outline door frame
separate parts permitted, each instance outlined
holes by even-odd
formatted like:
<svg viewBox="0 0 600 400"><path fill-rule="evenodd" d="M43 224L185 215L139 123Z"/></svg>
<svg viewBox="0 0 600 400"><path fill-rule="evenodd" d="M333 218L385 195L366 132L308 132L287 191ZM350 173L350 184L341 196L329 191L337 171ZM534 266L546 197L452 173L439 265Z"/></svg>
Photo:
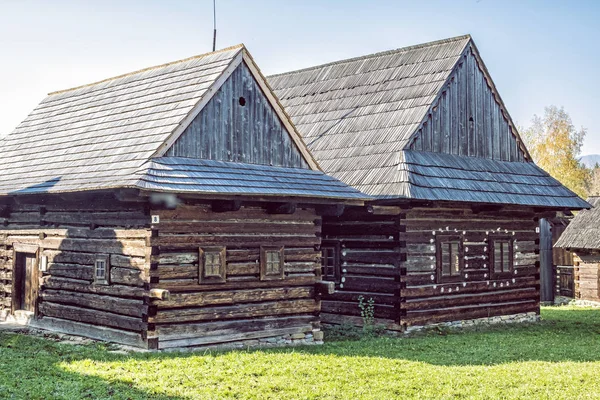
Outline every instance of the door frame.
<svg viewBox="0 0 600 400"><path fill-rule="evenodd" d="M39 282L39 270L40 248L36 245L17 243L13 243L13 272L11 300L11 312L14 316L15 311L19 309L17 304L18 300L16 297L17 291L17 280L15 276L18 267L17 262L19 253L26 254L35 254L35 266L34 266L31 279L35 289L33 298L34 304L34 318L37 317L38 311L38 299L40 287Z"/></svg>

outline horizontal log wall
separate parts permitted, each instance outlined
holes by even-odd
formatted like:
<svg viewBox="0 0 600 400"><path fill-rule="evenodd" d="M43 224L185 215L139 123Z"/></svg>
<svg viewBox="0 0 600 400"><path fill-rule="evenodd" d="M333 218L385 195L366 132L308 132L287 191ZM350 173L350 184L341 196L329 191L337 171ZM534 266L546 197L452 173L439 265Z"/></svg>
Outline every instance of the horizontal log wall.
<svg viewBox="0 0 600 400"><path fill-rule="evenodd" d="M365 207L348 209L341 217L324 217L323 226L323 243L338 243L340 247L340 260L341 278L335 293L322 296L321 321L325 323L338 324L348 323L360 326L364 323L359 305L359 296L363 297L363 303L373 298L375 323L383 325L392 330L400 329L399 321L400 291L400 269L405 254L404 243L398 238L403 229L403 217L398 207L377 208L378 212L368 212Z"/></svg>
<svg viewBox="0 0 600 400"><path fill-rule="evenodd" d="M437 322L461 320L534 311L539 312L539 235L536 231L538 215L533 210L519 207L505 207L498 211L485 211L475 212L458 204L423 208L412 208L406 212L406 232L400 236L407 244L407 258L405 274L402 278L402 323L408 325L424 325ZM436 273L436 235L447 233L464 236L464 254L465 272L460 281L451 283L438 283ZM514 238L514 273L509 277L496 278L491 276L489 253L490 246L489 237L494 234L503 234Z"/></svg>
<svg viewBox="0 0 600 400"><path fill-rule="evenodd" d="M578 299L599 302L600 300L600 255L597 254L597 251L580 251L574 256L575 266L574 270L575 278L575 298Z"/></svg>
<svg viewBox="0 0 600 400"><path fill-rule="evenodd" d="M2 307L10 308L10 289L12 284L13 254L13 244L27 245L39 248L39 257L47 257L47 270L41 274L37 326L44 327L44 321L48 321L52 328L135 345L143 345L143 337L147 324L144 320L148 305L144 303L145 290L144 285L149 283L150 254L147 244L150 234L149 224L150 217L141 204L126 205L109 196L98 195L91 197L70 195L69 200L46 196L33 197L10 204L2 219L0 229L0 274L3 292L0 302ZM94 264L99 255L110 257L110 285L94 284Z"/></svg>
<svg viewBox="0 0 600 400"><path fill-rule="evenodd" d="M292 214L270 214L262 207L242 207L239 211L213 212L210 205L183 205L175 210L156 210L151 213L160 216L160 223L153 225L151 287L170 290L170 299L166 301L155 301L149 320L149 336L158 337L158 348L192 346L277 336L311 330L318 317L320 305L315 292L315 284L321 275L319 269L321 221L313 209L298 209ZM226 282L199 282L199 248L226 246ZM284 279L260 280L260 246L284 246Z"/></svg>
<svg viewBox="0 0 600 400"><path fill-rule="evenodd" d="M12 246L7 239L7 234L6 234L0 230L0 310L10 310L12 302L12 291L13 257L13 250Z"/></svg>

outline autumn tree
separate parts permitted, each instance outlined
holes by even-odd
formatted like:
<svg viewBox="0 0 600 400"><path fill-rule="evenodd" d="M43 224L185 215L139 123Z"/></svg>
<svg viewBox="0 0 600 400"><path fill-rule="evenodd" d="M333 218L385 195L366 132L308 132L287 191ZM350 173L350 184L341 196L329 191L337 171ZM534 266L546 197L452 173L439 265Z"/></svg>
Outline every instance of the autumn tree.
<svg viewBox="0 0 600 400"><path fill-rule="evenodd" d="M600 196L600 166L597 162L593 168L592 167L588 193L589 195L590 196Z"/></svg>
<svg viewBox="0 0 600 400"><path fill-rule="evenodd" d="M591 171L587 169L579 162L577 157L580 153L586 133L586 128L576 129L568 113L562 107L550 106L545 108L543 117L534 115L531 127L523 131L523 138L527 143L529 151L535 162L552 176L583 198L587 197L589 181L591 177Z"/></svg>

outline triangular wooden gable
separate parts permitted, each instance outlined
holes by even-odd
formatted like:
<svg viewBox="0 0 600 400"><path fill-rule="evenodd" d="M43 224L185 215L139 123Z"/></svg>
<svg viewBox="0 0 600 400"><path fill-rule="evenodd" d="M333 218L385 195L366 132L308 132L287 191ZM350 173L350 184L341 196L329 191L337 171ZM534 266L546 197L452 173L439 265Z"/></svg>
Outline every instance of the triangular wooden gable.
<svg viewBox="0 0 600 400"><path fill-rule="evenodd" d="M199 103L193 116L181 124L181 128L168 142L169 146L156 156L171 156L298 168L320 169L306 148L304 143L248 53L244 49L240 55L216 81L205 99Z"/></svg>
<svg viewBox="0 0 600 400"><path fill-rule="evenodd" d="M420 127L412 137L409 148L415 150L485 158L506 161L531 161L531 158L502 102L472 40L464 51L430 109Z"/></svg>

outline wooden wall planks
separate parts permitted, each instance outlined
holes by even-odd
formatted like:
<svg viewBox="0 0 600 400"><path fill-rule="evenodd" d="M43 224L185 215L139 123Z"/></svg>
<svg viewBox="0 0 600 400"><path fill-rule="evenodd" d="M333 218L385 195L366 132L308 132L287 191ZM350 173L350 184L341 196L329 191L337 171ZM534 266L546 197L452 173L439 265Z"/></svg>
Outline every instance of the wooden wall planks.
<svg viewBox="0 0 600 400"><path fill-rule="evenodd" d="M502 109L478 64L477 60L469 47L453 73L447 86L443 90L437 102L432 106L422 127L416 134L410 148L414 150L449 153L456 155L478 157L507 161L525 161L525 154L520 148L515 134L509 124L508 120L503 114Z"/></svg>
<svg viewBox="0 0 600 400"><path fill-rule="evenodd" d="M406 212L406 232L401 234L401 239L407 242L406 276L401 279L405 283L401 292L403 313L402 322L407 325L417 325L534 311L539 311L539 240L535 230L538 225L535 214L532 209L508 206L499 211L482 211L475 214L470 207L455 205L411 209ZM458 282L444 283L437 282L435 240L437 234L455 233L464 237L465 274ZM489 239L495 233L505 234L515 239L514 250L514 268L516 272L510 276L497 277L491 276L489 255L490 247Z"/></svg>
<svg viewBox="0 0 600 400"><path fill-rule="evenodd" d="M320 220L313 209L300 209L292 214L270 214L262 207L243 207L237 211L215 213L210 211L210 205L195 204L182 206L175 210L152 211L160 215L161 223L153 228L158 232L152 240L153 251L152 262L155 267L151 272L153 286L170 290L170 300L153 302L157 308L156 315L149 317L149 323L154 326L159 348L191 346L310 331L318 319L320 304L315 291L315 284L320 276L319 262ZM225 283L211 282L198 283L198 248L206 245L226 247L226 279ZM279 280L260 280L260 246L284 246L284 278Z"/></svg>
<svg viewBox="0 0 600 400"><path fill-rule="evenodd" d="M376 323L385 325L388 329L399 330L400 280L400 268L402 264L403 243L398 239L404 215L398 212L396 207L390 207L387 211L394 215L374 215L361 208L351 208L341 217L324 217L323 226L323 245L336 242L340 248L340 282L336 284L336 293L323 295L321 319L323 323L348 323L362 325L358 296L363 296L365 302L372 298L375 302L375 315Z"/></svg>
<svg viewBox="0 0 600 400"><path fill-rule="evenodd" d="M246 65L242 63L233 73L180 137L167 152L167 156L187 157L298 168L308 168L308 165L257 83ZM240 103L242 97L244 105Z"/></svg>
<svg viewBox="0 0 600 400"><path fill-rule="evenodd" d="M39 257L47 258L47 270L42 273L42 284L38 301L38 319L35 325L44 328L46 319L51 327L75 333L78 329L82 334L88 333L93 337L139 346L143 341L142 337L147 325L142 318L147 312L147 306L144 302L144 285L149 283L149 255L146 244L150 234L149 219L141 203L126 205L117 201L113 196L72 195L68 201L56 196L37 196L12 204L4 226L0 228L0 280L0 308L10 309L13 245L28 245L39 249ZM94 264L98 255L110 255L110 285L94 285Z"/></svg>

